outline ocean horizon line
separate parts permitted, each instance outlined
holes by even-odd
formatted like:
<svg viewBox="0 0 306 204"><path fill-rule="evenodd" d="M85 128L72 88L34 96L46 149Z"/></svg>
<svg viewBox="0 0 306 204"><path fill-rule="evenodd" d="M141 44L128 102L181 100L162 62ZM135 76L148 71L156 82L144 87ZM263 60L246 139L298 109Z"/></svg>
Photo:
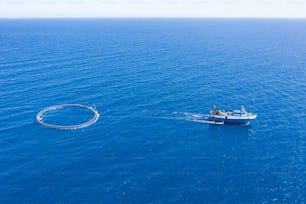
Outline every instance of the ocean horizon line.
<svg viewBox="0 0 306 204"><path fill-rule="evenodd" d="M142 17L144 16L136 17L138 16L132 17L123 17L117 16L119 17L114 16L116 17L0 17L0 20L13 20L20 19L29 20L40 19L45 20L43 19L49 20L53 20L69 19L73 20L84 19L90 19L88 20L95 19L184 19L189 20L187 19L195 20L199 19L200 20L204 19L227 20L233 20L237 19L242 20L288 20L306 20L306 17Z"/></svg>

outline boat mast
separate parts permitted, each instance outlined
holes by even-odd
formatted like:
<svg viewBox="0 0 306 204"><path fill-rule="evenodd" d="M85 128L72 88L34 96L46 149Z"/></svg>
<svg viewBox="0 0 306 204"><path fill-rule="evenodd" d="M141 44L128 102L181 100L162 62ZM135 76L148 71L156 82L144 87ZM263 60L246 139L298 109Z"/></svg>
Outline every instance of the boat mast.
<svg viewBox="0 0 306 204"><path fill-rule="evenodd" d="M247 112L246 111L243 105L241 107L241 112L243 113Z"/></svg>

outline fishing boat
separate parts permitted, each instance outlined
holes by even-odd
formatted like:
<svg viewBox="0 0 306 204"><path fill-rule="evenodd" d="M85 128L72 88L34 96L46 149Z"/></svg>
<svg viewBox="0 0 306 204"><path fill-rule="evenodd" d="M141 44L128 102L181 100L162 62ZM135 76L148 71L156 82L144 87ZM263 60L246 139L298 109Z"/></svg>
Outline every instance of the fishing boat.
<svg viewBox="0 0 306 204"><path fill-rule="evenodd" d="M254 120L257 116L257 114L253 113L248 113L245 109L243 105L240 110L228 111L221 110L217 109L216 105L215 104L213 108L210 112L209 116L205 118L212 122L210 123L221 124L227 123L238 124L250 124L251 120Z"/></svg>

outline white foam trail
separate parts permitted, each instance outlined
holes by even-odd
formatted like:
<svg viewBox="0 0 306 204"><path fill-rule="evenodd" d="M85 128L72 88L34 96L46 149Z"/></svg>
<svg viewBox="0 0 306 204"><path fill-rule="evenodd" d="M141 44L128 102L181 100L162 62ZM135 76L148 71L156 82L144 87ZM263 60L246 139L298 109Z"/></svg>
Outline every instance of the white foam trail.
<svg viewBox="0 0 306 204"><path fill-rule="evenodd" d="M126 118L145 119L155 119L174 120L181 120L195 122L199 123L214 124L225 124L222 122L218 122L210 121L209 119L209 115L205 114L194 113L182 112L174 112L169 116L105 116L105 115L102 117L107 118L118 118L122 119Z"/></svg>

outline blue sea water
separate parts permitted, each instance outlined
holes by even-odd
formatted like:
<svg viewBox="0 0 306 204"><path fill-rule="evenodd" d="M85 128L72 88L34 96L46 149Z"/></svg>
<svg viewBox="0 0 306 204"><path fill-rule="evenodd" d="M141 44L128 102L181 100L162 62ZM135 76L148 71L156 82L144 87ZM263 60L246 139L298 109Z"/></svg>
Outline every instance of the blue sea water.
<svg viewBox="0 0 306 204"><path fill-rule="evenodd" d="M0 20L0 203L283 203L304 203L306 196L306 54L306 20L198 19L92 19L18 20ZM69 131L50 129L38 125L35 119L37 113L45 107L65 103L76 103L96 107L101 116L95 125L82 129ZM196 114L208 112L214 103L222 109L239 109L243 104L248 111L257 113L258 117L250 126L214 125L198 123L176 116L182 113ZM51 113L47 119L58 124L73 124L85 121L92 116L84 110L74 109Z"/></svg>

